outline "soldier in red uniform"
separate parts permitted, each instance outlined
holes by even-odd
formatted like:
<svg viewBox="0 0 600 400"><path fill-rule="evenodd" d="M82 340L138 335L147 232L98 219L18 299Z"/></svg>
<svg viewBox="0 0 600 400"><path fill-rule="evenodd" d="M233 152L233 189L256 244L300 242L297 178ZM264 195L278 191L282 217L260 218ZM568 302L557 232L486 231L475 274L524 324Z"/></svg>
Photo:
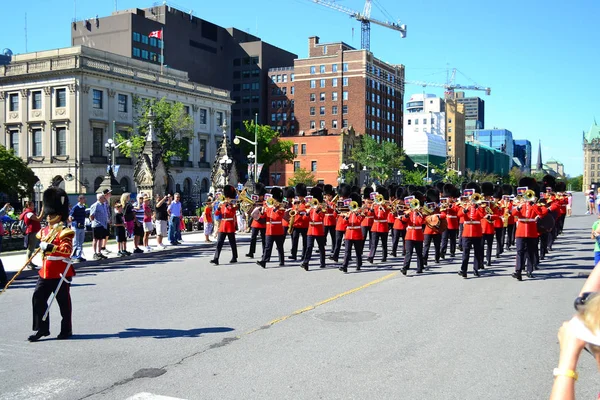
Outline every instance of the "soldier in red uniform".
<svg viewBox="0 0 600 400"><path fill-rule="evenodd" d="M566 192L567 188L566 187L566 183L561 181L556 183L555 190L558 193L563 197L560 201L561 208L560 211L560 216L558 220L556 235L560 235L562 234L567 213L568 198L568 194Z"/></svg>
<svg viewBox="0 0 600 400"><path fill-rule="evenodd" d="M251 236L249 253L245 256L252 259L256 250L256 245L259 233L260 234L263 251L264 253L265 243L266 222L263 218L253 219L251 226ZM264 186L260 183L256 183L255 194L259 196L258 202L262 205L266 191Z"/></svg>
<svg viewBox="0 0 600 400"><path fill-rule="evenodd" d="M371 197L371 193L373 193L373 188L369 186L364 188L363 193L364 218L361 224L361 229L363 236L363 249L367 239L369 239L370 245L370 235L372 227L374 221L373 204Z"/></svg>
<svg viewBox="0 0 600 400"><path fill-rule="evenodd" d="M406 226L406 234L405 241L406 253L401 271L402 275L406 275L410 265L413 253L414 251L416 253L417 261L417 273L423 273L423 243L424 239L423 226L425 223L425 219L421 212L421 205L419 208L407 211L403 217L403 221ZM422 205L425 199L422 193L416 191L411 193L419 202Z"/></svg>
<svg viewBox="0 0 600 400"><path fill-rule="evenodd" d="M513 202L511 198L510 198L514 193L512 185L506 184L502 184L502 191L503 196L509 196L509 200L503 200L504 208L504 215L507 215L506 209L508 208L508 218L507 225L505 229L506 232L505 239L503 239L503 247L507 250L511 250L511 246L515 245L514 244L515 230L515 224L516 222L514 217L512 214Z"/></svg>
<svg viewBox="0 0 600 400"><path fill-rule="evenodd" d="M295 186L295 193L297 197L293 202L294 206L293 207L297 213L294 220L292 235L292 243L291 254L288 258L295 261L297 259L298 245L301 236L303 246L300 259L304 259L307 246L307 233L309 225L308 208L304 200L307 195L307 190L306 185L300 183Z"/></svg>
<svg viewBox="0 0 600 400"><path fill-rule="evenodd" d="M311 259L315 240L319 246L320 268L325 268L325 234L323 222L325 217L326 210L324 210L327 206L323 201L323 191L318 187L312 187L310 195L320 203L316 207L309 204L309 222L307 247L305 252L301 267L308 271L309 267L309 263Z"/></svg>
<svg viewBox="0 0 600 400"><path fill-rule="evenodd" d="M226 237L227 238L232 250L232 258L229 263L236 263L238 256L235 233L236 231L236 219L237 205L233 203L233 200L236 196L236 189L230 185L226 185L223 189L223 196L225 197L225 201L220 204L218 209L215 211L215 215L222 217L219 226L219 231L216 250L213 259L209 262L216 265L219 265L219 258Z"/></svg>
<svg viewBox="0 0 600 400"><path fill-rule="evenodd" d="M402 239L402 256L405 256L406 252L405 244L406 226L404 222L403 223L404 212L402 211L391 210L390 214L394 214L394 223L392 229L392 246L391 257L397 257L397 250L400 239ZM400 199L402 201L407 196L407 192L401 187L396 188L396 199Z"/></svg>
<svg viewBox="0 0 600 400"><path fill-rule="evenodd" d="M491 208L495 211L496 218L494 220L494 224L496 244L496 253L495 258L498 259L504 250L504 240L505 230L504 226L505 208L502 199L503 195L501 186L496 186L493 197L495 202L496 206Z"/></svg>
<svg viewBox="0 0 600 400"><path fill-rule="evenodd" d="M275 207L263 207L262 217L266 218L266 242L261 260L256 263L263 268L266 268L266 263L270 261L274 242L276 244L279 257L279 266L284 266L284 240L285 236L283 224L284 216L286 212L281 204L283 200L283 190L277 187L275 187L270 190L274 200L280 204Z"/></svg>
<svg viewBox="0 0 600 400"><path fill-rule="evenodd" d="M333 254L328 258L334 262L338 262L341 249L344 238L347 226L347 221L342 215L338 214L336 224L336 236L334 250ZM343 202L344 200L348 199L351 193L351 187L346 184L341 184L338 186L339 202Z"/></svg>
<svg viewBox="0 0 600 400"><path fill-rule="evenodd" d="M431 215L426 217L426 221L432 221L432 219L439 221L440 226L437 228L433 228L427 223L424 230L423 259L423 266L427 269L429 251L432 241L434 245L434 260L436 264L439 263L441 255L441 243L442 233L440 230L442 223L445 227L446 214L445 212L441 212L438 206L440 199L439 191L436 189L428 189L426 193L427 202L436 204L434 205L436 206L428 207L434 211Z"/></svg>
<svg viewBox="0 0 600 400"><path fill-rule="evenodd" d="M72 249L72 242L75 235L73 230L63 227L69 215L69 203L68 196L64 190L56 187L50 187L43 193L43 209L47 219L48 225L38 233L38 237L41 241L40 247L43 252L43 262L32 298L33 312L33 329L36 333L28 337L29 342L34 342L43 337L50 335L50 326L49 315L44 321L44 316L48 310L47 301L53 292L58 303L62 318L60 334L56 338L61 340L70 338L72 334L72 309L70 293L71 280L75 273L70 260Z"/></svg>
<svg viewBox="0 0 600 400"><path fill-rule="evenodd" d="M352 247L354 247L355 255L357 260L356 263L356 271L360 270L362 266L362 258L364 243L361 225L363 218L364 218L360 209L362 206L361 196L357 193L350 193L350 199L358 204L359 210L352 212L348 212L343 216L347 222L347 228L345 236L345 254L342 266L338 269L346 274L350 260Z"/></svg>
<svg viewBox="0 0 600 400"><path fill-rule="evenodd" d="M494 184L491 182L481 182L481 188L485 203L484 209L488 208L493 212L488 214L486 209L486 216L481 220L482 236L482 245L484 248L485 260L488 266L491 266L491 262L493 243L495 232L494 222L499 218L496 211L492 209L491 205L493 200L494 190ZM479 268L484 268L483 262Z"/></svg>
<svg viewBox="0 0 600 400"><path fill-rule="evenodd" d="M441 258L444 259L447 253L448 243L450 244L450 257L455 257L456 248L459 229L459 220L457 216L459 208L455 202L460 196L460 192L453 184L445 184L443 190L443 197L447 199L447 204L445 205L445 209L447 224L447 229L442 233L441 254Z"/></svg>
<svg viewBox="0 0 600 400"><path fill-rule="evenodd" d="M535 200L527 202L522 202L514 207L512 212L513 216L517 217L516 238L517 257L515 271L511 276L520 281L522 280L522 271L527 257L528 261L527 268L527 276L533 279L533 269L536 264L536 250L538 238L537 219L543 216L547 213L547 209L536 204ZM534 191L537 185L535 179L530 177L525 177L518 182L521 187L527 186Z"/></svg>
<svg viewBox="0 0 600 400"><path fill-rule="evenodd" d="M476 203L472 202L466 207L459 210L458 216L464 218L462 237L462 245L463 249L461 269L458 274L466 279L471 249L473 249L474 255L473 271L475 276L480 277L479 270L483 265L483 259L482 232L481 221L486 215L485 210ZM475 193L480 193L480 186L476 183L472 182L467 185L467 189L475 189Z"/></svg>
<svg viewBox="0 0 600 400"><path fill-rule="evenodd" d="M330 255L332 255L334 251L335 241L335 232L336 220L337 216L335 212L336 206L332 201L334 199L335 193L332 185L326 184L323 191L324 193L324 200L328 206L325 215L324 224L326 243L328 235L331 242L331 250Z"/></svg>
<svg viewBox="0 0 600 400"><path fill-rule="evenodd" d="M389 199L388 190L384 187L381 186L377 188L377 193L383 196L384 202L381 204L375 204L373 208L374 220L371 230L370 249L368 260L370 263L374 263L374 258L380 239L381 241L383 250L381 262L387 262L388 246L388 234L389 230L387 218L389 212L389 208L385 201Z"/></svg>

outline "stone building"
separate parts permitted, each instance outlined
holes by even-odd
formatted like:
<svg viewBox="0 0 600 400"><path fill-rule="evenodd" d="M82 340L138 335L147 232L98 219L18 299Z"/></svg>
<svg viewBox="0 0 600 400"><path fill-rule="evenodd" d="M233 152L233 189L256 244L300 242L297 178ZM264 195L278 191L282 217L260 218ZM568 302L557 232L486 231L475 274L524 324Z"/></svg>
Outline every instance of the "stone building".
<svg viewBox="0 0 600 400"><path fill-rule="evenodd" d="M162 99L183 103L194 120L194 136L189 145L189 156L182 160L172 160L168 182L168 190L182 192L183 196L204 198L210 186L211 165L223 135L222 124L229 125L232 102L228 91L200 85L190 81L186 72L170 69L161 74L160 66L83 46L74 47L13 56L11 64L0 67L0 144L11 149L29 164L45 188L52 184L64 187L68 194L93 193L98 188L111 163L105 145L114 134L133 128L135 112L134 99ZM117 177L124 190L136 192L133 182L133 167L135 160L122 155L116 150L114 164L120 166Z"/></svg>
<svg viewBox="0 0 600 400"><path fill-rule="evenodd" d="M583 133L583 147L584 155L583 160L584 164L583 175L583 189L584 191L590 187L596 188L600 187L600 127L594 120L594 122L588 131Z"/></svg>

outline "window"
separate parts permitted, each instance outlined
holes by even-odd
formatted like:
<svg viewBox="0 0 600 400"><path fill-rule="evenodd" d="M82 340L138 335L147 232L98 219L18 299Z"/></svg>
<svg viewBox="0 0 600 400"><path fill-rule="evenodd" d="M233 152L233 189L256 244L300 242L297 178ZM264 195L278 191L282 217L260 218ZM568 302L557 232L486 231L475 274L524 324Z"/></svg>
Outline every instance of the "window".
<svg viewBox="0 0 600 400"><path fill-rule="evenodd" d="M207 110L205 109L200 109L200 124L205 125L207 122Z"/></svg>
<svg viewBox="0 0 600 400"><path fill-rule="evenodd" d="M332 92L332 101L338 101L338 92Z"/></svg>
<svg viewBox="0 0 600 400"><path fill-rule="evenodd" d="M144 44L149 44L149 39L147 35L141 35L141 42Z"/></svg>
<svg viewBox="0 0 600 400"><path fill-rule="evenodd" d="M423 125L426 125L427 123L427 119L423 118L423 122L422 120Z"/></svg>
<svg viewBox="0 0 600 400"><path fill-rule="evenodd" d="M347 119L343 119L342 122L342 126L343 128L347 128L348 126L348 121Z"/></svg>
<svg viewBox="0 0 600 400"><path fill-rule="evenodd" d="M223 125L223 112L216 112L216 122L219 127Z"/></svg>
<svg viewBox="0 0 600 400"><path fill-rule="evenodd" d="M326 93L322 92L320 94L320 101L322 102L326 100Z"/></svg>
<svg viewBox="0 0 600 400"><path fill-rule="evenodd" d="M316 100L316 95L315 93L311 93L310 96L310 100L311 102L315 102Z"/></svg>
<svg viewBox="0 0 600 400"><path fill-rule="evenodd" d="M146 50L142 50L141 53L141 58L144 59L148 60L149 58L149 52Z"/></svg>
<svg viewBox="0 0 600 400"><path fill-rule="evenodd" d="M150 60L154 62L158 62L158 57L156 53L152 52L150 52L149 55Z"/></svg>
<svg viewBox="0 0 600 400"><path fill-rule="evenodd" d="M272 101L271 104L271 108L278 108L276 106L276 102L274 101Z"/></svg>
<svg viewBox="0 0 600 400"><path fill-rule="evenodd" d="M157 38L153 38L155 37L151 38L150 37L149 42L150 46L157 47Z"/></svg>
<svg viewBox="0 0 600 400"><path fill-rule="evenodd" d="M338 78L333 78L332 81L332 87L337 87L338 85Z"/></svg>
<svg viewBox="0 0 600 400"><path fill-rule="evenodd" d="M325 65L320 65L320 73L322 74L326 72L326 70Z"/></svg>
<svg viewBox="0 0 600 400"><path fill-rule="evenodd" d="M198 161L205 163L207 159L206 149L207 145L207 140L205 139L200 139L200 160Z"/></svg>
<svg viewBox="0 0 600 400"><path fill-rule="evenodd" d="M596 169L595 168L595 166L593 163L590 168L592 170Z"/></svg>
<svg viewBox="0 0 600 400"><path fill-rule="evenodd" d="M591 161L592 163L595 162L595 157L591 157Z"/></svg>
<svg viewBox="0 0 600 400"><path fill-rule="evenodd" d="M32 156L41 156L42 154L42 130L40 129L33 129L32 132Z"/></svg>
<svg viewBox="0 0 600 400"><path fill-rule="evenodd" d="M320 115L325 115L325 106L321 106L320 109Z"/></svg>
<svg viewBox="0 0 600 400"><path fill-rule="evenodd" d="M300 169L300 162L298 161L294 161L294 171L296 171Z"/></svg>
<svg viewBox="0 0 600 400"><path fill-rule="evenodd" d="M452 136L448 136L447 140L449 144L451 141L452 143Z"/></svg>
<svg viewBox="0 0 600 400"><path fill-rule="evenodd" d="M102 156L103 152L103 128L99 128L95 127L93 129L93 155L96 156Z"/></svg>
<svg viewBox="0 0 600 400"><path fill-rule="evenodd" d="M283 74L285 75L282 75L282 82L285 83L287 82L287 74Z"/></svg>
<svg viewBox="0 0 600 400"><path fill-rule="evenodd" d="M326 86L326 81L325 79L321 79L320 82L320 87L323 88Z"/></svg>
<svg viewBox="0 0 600 400"><path fill-rule="evenodd" d="M312 172L316 172L317 170L317 161L311 161L311 170Z"/></svg>
<svg viewBox="0 0 600 400"><path fill-rule="evenodd" d="M15 155L19 155L19 131L15 130L11 130L9 133L10 147L11 151L12 149Z"/></svg>
<svg viewBox="0 0 600 400"><path fill-rule="evenodd" d="M417 125L419 124L419 120L417 119L414 120L416 126Z"/></svg>
<svg viewBox="0 0 600 400"><path fill-rule="evenodd" d="M271 121L274 122L276 121L276 113L272 113L271 116Z"/></svg>
<svg viewBox="0 0 600 400"><path fill-rule="evenodd" d="M327 53L327 45L324 45L323 48L323 54L326 55Z"/></svg>
<svg viewBox="0 0 600 400"><path fill-rule="evenodd" d="M314 120L311 120L310 123L310 129L315 129L316 125Z"/></svg>
<svg viewBox="0 0 600 400"><path fill-rule="evenodd" d="M448 129L449 134L451 131L452 133L452 129L450 126Z"/></svg>
<svg viewBox="0 0 600 400"><path fill-rule="evenodd" d="M190 113L190 107L186 105L184 105L184 113L187 115L191 114Z"/></svg>
<svg viewBox="0 0 600 400"><path fill-rule="evenodd" d="M342 108L342 114L348 114L348 107L347 105L343 105Z"/></svg>
<svg viewBox="0 0 600 400"><path fill-rule="evenodd" d="M315 107L310 107L310 115L313 116L315 115Z"/></svg>
<svg viewBox="0 0 600 400"><path fill-rule="evenodd" d="M163 40L158 40L158 46L156 46L160 49L162 49L164 44Z"/></svg>
<svg viewBox="0 0 600 400"><path fill-rule="evenodd" d="M118 112L127 113L128 111L128 99L127 95L123 94L118 94Z"/></svg>
<svg viewBox="0 0 600 400"><path fill-rule="evenodd" d="M334 72L334 73L338 71L338 65L336 64L332 64L332 72Z"/></svg>
<svg viewBox="0 0 600 400"><path fill-rule="evenodd" d="M595 173L593 170L591 173L591 177L595 177Z"/></svg>
<svg viewBox="0 0 600 400"><path fill-rule="evenodd" d="M310 80L310 88L316 88L316 80Z"/></svg>
<svg viewBox="0 0 600 400"><path fill-rule="evenodd" d="M135 42L139 42L141 41L141 37L140 33L134 32L133 33L133 41Z"/></svg>
<svg viewBox="0 0 600 400"><path fill-rule="evenodd" d="M279 83L281 82L281 75L276 75L276 82ZM249 77L249 72L248 75Z"/></svg>
<svg viewBox="0 0 600 400"><path fill-rule="evenodd" d="M56 93L56 96L55 105L57 108L66 107L66 89L62 88L64 89L57 89L55 93Z"/></svg>
<svg viewBox="0 0 600 400"><path fill-rule="evenodd" d="M304 155L306 154L306 144L302 144L301 149L301 154Z"/></svg>
<svg viewBox="0 0 600 400"><path fill-rule="evenodd" d="M298 144L294 144L293 147L293 152L296 156L298 153Z"/></svg>
<svg viewBox="0 0 600 400"><path fill-rule="evenodd" d="M343 63L343 69L342 67L343 72L347 72L348 70L348 63Z"/></svg>
<svg viewBox="0 0 600 400"><path fill-rule="evenodd" d="M337 115L338 113L338 106L332 106L332 115Z"/></svg>
<svg viewBox="0 0 600 400"><path fill-rule="evenodd" d="M407 125L411 125L411 119L408 119L407 121Z"/></svg>
<svg viewBox="0 0 600 400"><path fill-rule="evenodd" d="M56 129L56 155L67 155L67 141L66 128L64 127L60 127Z"/></svg>
<svg viewBox="0 0 600 400"><path fill-rule="evenodd" d="M311 66L310 69L310 74L315 74L316 72L316 68L315 66Z"/></svg>
<svg viewBox="0 0 600 400"><path fill-rule="evenodd" d="M9 95L9 111L15 112L19 111L19 98L17 93L14 93Z"/></svg>
<svg viewBox="0 0 600 400"><path fill-rule="evenodd" d="M103 93L101 90L93 89L93 108L98 109L103 109Z"/></svg>
<svg viewBox="0 0 600 400"><path fill-rule="evenodd" d="M141 50L139 48L133 47L133 57L139 57L137 58L141 57Z"/></svg>
<svg viewBox="0 0 600 400"><path fill-rule="evenodd" d="M259 82L254 82L252 83L251 84L251 90L259 90Z"/></svg>
<svg viewBox="0 0 600 400"><path fill-rule="evenodd" d="M333 129L337 129L338 127L338 121L336 120L332 120L332 127Z"/></svg>
<svg viewBox="0 0 600 400"><path fill-rule="evenodd" d="M294 80L295 74L291 73L293 74L290 74L290 81L293 82Z"/></svg>
<svg viewBox="0 0 600 400"><path fill-rule="evenodd" d="M31 93L32 99L32 109L35 110L40 110L42 107L42 92L40 91L34 91Z"/></svg>
<svg viewBox="0 0 600 400"><path fill-rule="evenodd" d="M292 94L292 96L295 92L294 86L291 86L290 89L290 94Z"/></svg>
<svg viewBox="0 0 600 400"><path fill-rule="evenodd" d="M347 86L349 85L349 81L347 77L344 77L343 80L343 86Z"/></svg>
<svg viewBox="0 0 600 400"><path fill-rule="evenodd" d="M348 100L348 93L349 92L345 91L343 93L343 100Z"/></svg>
<svg viewBox="0 0 600 400"><path fill-rule="evenodd" d="M320 129L325 129L326 125L324 120L320 120Z"/></svg>

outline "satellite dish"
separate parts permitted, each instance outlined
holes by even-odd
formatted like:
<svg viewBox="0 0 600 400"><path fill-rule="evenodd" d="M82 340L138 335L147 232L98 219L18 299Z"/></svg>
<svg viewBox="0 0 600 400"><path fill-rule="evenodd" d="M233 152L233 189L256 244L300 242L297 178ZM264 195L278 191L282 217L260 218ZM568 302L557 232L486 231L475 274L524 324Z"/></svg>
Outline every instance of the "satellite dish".
<svg viewBox="0 0 600 400"><path fill-rule="evenodd" d="M11 50L7 48L5 48L2 53L6 56L11 57L13 54L12 50Z"/></svg>

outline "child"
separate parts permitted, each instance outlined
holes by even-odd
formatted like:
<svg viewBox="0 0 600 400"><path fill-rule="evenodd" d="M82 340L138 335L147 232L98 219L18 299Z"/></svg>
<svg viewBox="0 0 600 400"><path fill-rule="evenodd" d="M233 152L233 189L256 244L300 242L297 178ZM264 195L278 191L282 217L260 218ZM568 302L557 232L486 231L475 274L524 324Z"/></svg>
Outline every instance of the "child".
<svg viewBox="0 0 600 400"><path fill-rule="evenodd" d="M204 211L204 226L205 242L209 243L211 242L210 237L210 236L213 232L213 228L212 207L212 198L209 197L207 200Z"/></svg>
<svg viewBox="0 0 600 400"><path fill-rule="evenodd" d="M118 245L118 255L121 257L131 255L126 249L127 234L126 231L126 225L123 212L123 205L118 201L115 205L115 224L114 224L116 240Z"/></svg>

